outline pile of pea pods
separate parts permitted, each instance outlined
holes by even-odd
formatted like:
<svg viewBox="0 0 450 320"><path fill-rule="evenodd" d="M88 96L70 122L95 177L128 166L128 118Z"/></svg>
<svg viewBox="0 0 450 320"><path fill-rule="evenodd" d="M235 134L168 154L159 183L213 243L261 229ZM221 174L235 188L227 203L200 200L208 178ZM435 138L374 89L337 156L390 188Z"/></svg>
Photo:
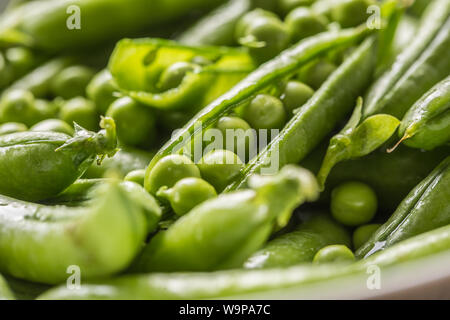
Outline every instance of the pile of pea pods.
<svg viewBox="0 0 450 320"><path fill-rule="evenodd" d="M450 1L446 0L153 0L11 0L0 17L0 299L197 299L228 298L291 288L303 289L304 284L364 273L369 265L387 268L450 250L450 30Z"/></svg>

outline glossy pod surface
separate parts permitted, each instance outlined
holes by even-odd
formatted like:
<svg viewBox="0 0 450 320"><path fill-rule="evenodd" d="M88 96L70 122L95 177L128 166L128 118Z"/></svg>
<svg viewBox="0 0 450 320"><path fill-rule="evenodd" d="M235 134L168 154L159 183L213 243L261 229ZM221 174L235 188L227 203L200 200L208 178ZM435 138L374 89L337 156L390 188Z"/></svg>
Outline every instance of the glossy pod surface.
<svg viewBox="0 0 450 320"><path fill-rule="evenodd" d="M429 91L419 100L414 104L404 117L399 129L399 135L406 145L411 147L429 150L443 145L450 142L450 77L439 83Z"/></svg>
<svg viewBox="0 0 450 320"><path fill-rule="evenodd" d="M245 262L244 267L247 269L273 268L286 267L302 263L311 262L318 250L328 245L335 244L342 244L350 247L350 238L347 231L341 226L336 223L325 214L310 217L310 220L300 224L295 230L282 235L270 241L260 250L256 252Z"/></svg>
<svg viewBox="0 0 450 320"><path fill-rule="evenodd" d="M126 276L117 279L94 283L85 286L83 290L76 291L61 287L51 290L39 298L44 299L198 299L236 297L252 293L262 293L274 290L300 287L306 284L329 280L348 275L365 274L368 267L375 264L383 269L404 262L427 257L440 252L447 250L450 245L450 225L415 237L398 244L365 260L359 261L355 263L338 266L334 265L312 266L296 266L285 269L277 269L242 271L229 271L212 273L187 273Z"/></svg>
<svg viewBox="0 0 450 320"><path fill-rule="evenodd" d="M73 137L64 134L51 132L26 132L12 134L0 137L0 192L4 195L30 201L44 200L58 194L80 177L94 160L97 155L107 154L112 155L116 152L116 140L113 120L104 120L106 129L98 133L90 132L78 127L77 134Z"/></svg>
<svg viewBox="0 0 450 320"><path fill-rule="evenodd" d="M21 279L50 284L57 284L66 280L68 267L77 265L84 279L111 275L126 268L140 248L148 232L153 231L160 217L161 212L154 199L144 192L142 188L132 183L125 184L105 183L96 190L95 197L82 207L46 206L24 202L1 196L0 201L0 271Z"/></svg>
<svg viewBox="0 0 450 320"><path fill-rule="evenodd" d="M399 206L388 221L376 231L372 237L357 251L357 256L363 258L390 247L399 242L417 235L450 224L450 208L448 204L450 197L450 158L447 158L424 180L413 190L410 193Z"/></svg>

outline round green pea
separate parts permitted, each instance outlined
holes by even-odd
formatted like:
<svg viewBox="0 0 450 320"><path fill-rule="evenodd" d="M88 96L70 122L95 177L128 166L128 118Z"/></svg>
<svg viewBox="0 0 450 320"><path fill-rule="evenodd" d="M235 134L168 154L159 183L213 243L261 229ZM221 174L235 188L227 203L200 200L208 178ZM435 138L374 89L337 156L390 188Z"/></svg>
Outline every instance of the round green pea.
<svg viewBox="0 0 450 320"><path fill-rule="evenodd" d="M200 178L201 176L199 168L187 157L182 155L170 155L159 160L146 177L145 185L147 190L152 194L156 194L159 189L164 186L171 188L181 179L189 177L196 177Z"/></svg>
<svg viewBox="0 0 450 320"><path fill-rule="evenodd" d="M313 259L313 263L317 264L334 263L350 262L355 260L355 257L353 253L349 248L344 245L330 245L323 248L316 253Z"/></svg>
<svg viewBox="0 0 450 320"><path fill-rule="evenodd" d="M116 86L113 81L111 73L107 70L103 70L94 76L88 85L86 89L87 97L94 102L97 108L99 113L105 114L111 104L117 99L114 94L118 90Z"/></svg>
<svg viewBox="0 0 450 320"><path fill-rule="evenodd" d="M359 227L354 231L353 236L353 246L356 251L359 248L370 239L373 234L381 227L381 224L367 224L369 225L364 225Z"/></svg>
<svg viewBox="0 0 450 320"><path fill-rule="evenodd" d="M6 50L5 55L7 60L12 67L16 75L22 75L24 74L35 65L35 56L33 52L29 49L24 47L16 47Z"/></svg>
<svg viewBox="0 0 450 320"><path fill-rule="evenodd" d="M12 133L23 132L27 131L28 129L26 125L22 123L10 122L8 122L0 125L0 136L10 134Z"/></svg>
<svg viewBox="0 0 450 320"><path fill-rule="evenodd" d="M276 18L271 16L263 15L251 22L247 27L243 33L243 36L238 39L240 43L248 48L251 55L259 64L271 59L287 48L290 42L290 32L286 25L277 17Z"/></svg>
<svg viewBox="0 0 450 320"><path fill-rule="evenodd" d="M198 164L202 177L208 182L216 188L217 192L222 192L231 180L233 178L238 174L243 167L243 164L240 158L234 153L228 150L213 150L205 155Z"/></svg>
<svg viewBox="0 0 450 320"><path fill-rule="evenodd" d="M223 145L224 149L231 151L238 155L240 159L244 162L249 160L256 155L257 139L255 132L246 121L238 117L230 116L226 116L219 119L216 126L221 132L223 136Z"/></svg>
<svg viewBox="0 0 450 320"><path fill-rule="evenodd" d="M323 60L311 65L306 67L300 72L298 79L311 87L316 90L320 88L324 82L328 79L333 72L336 71L337 67L336 65L326 60Z"/></svg>
<svg viewBox="0 0 450 320"><path fill-rule="evenodd" d="M304 105L314 94L314 90L307 85L301 82L292 80L287 83L282 94L281 99L285 107L287 112L292 115L294 111Z"/></svg>
<svg viewBox="0 0 450 320"><path fill-rule="evenodd" d="M145 169L139 169L130 172L125 176L124 181L127 181L134 182L142 186L144 186L145 174Z"/></svg>
<svg viewBox="0 0 450 320"><path fill-rule="evenodd" d="M74 128L70 125L64 121L59 119L46 119L36 124L29 129L32 131L47 131L63 133L73 137L74 134Z"/></svg>
<svg viewBox="0 0 450 320"><path fill-rule="evenodd" d="M374 3L369 0L341 0L339 5L334 7L331 11L331 17L333 21L337 22L344 28L355 27L363 23L368 19L369 15L367 11L368 7Z"/></svg>
<svg viewBox="0 0 450 320"><path fill-rule="evenodd" d="M265 94L259 94L247 105L245 107L243 111L243 117L253 128L257 130L264 129L282 129L286 122L286 112L284 108L283 104L278 98Z"/></svg>
<svg viewBox="0 0 450 320"><path fill-rule="evenodd" d="M23 123L27 126L31 126L43 119L42 118L42 115L36 107L36 100L33 94L29 91L18 89L5 92L0 100L0 121L5 123L8 122L16 122Z"/></svg>
<svg viewBox="0 0 450 320"><path fill-rule="evenodd" d="M173 210L177 215L181 216L187 213L200 204L209 199L215 198L217 194L213 186L204 180L199 178L192 177L190 178L185 178L179 181L171 188L163 187L157 192L157 196L165 199L169 201Z"/></svg>
<svg viewBox="0 0 450 320"><path fill-rule="evenodd" d="M377 209L377 198L375 192L366 184L358 182L348 182L338 186L332 191L331 200L331 211L334 218L339 222L347 226L358 226L370 222L375 216Z"/></svg>
<svg viewBox="0 0 450 320"><path fill-rule="evenodd" d="M60 109L58 102L49 101L42 99L36 99L35 102L35 106L41 116L41 119L45 119L54 118L58 116Z"/></svg>
<svg viewBox="0 0 450 320"><path fill-rule="evenodd" d="M129 97L123 97L113 102L106 113L107 116L113 118L116 124L117 135L120 142L129 146L149 146L155 140L156 130L156 121L154 113L150 108L137 102Z"/></svg>
<svg viewBox="0 0 450 320"><path fill-rule="evenodd" d="M200 67L195 64L187 62L176 62L170 66L162 73L157 86L161 91L165 91L176 88L180 85L185 77L189 72L193 72L198 71Z"/></svg>
<svg viewBox="0 0 450 320"><path fill-rule="evenodd" d="M246 36L248 30L252 24L254 24L256 20L261 19L271 18L274 19L279 19L277 15L274 13L270 11L261 9L262 8L257 8L247 13L243 16L240 19L237 24L235 28L235 37L238 41L242 38Z"/></svg>
<svg viewBox="0 0 450 320"><path fill-rule="evenodd" d="M325 31L327 30L328 20L325 16L316 14L311 10L307 8L299 7L290 12L286 18L285 22L289 29L291 33L293 42L297 42L303 39Z"/></svg>
<svg viewBox="0 0 450 320"><path fill-rule="evenodd" d="M95 131L98 129L99 117L94 103L93 102L82 97L77 97L72 99L65 102L61 107L60 114L60 118L66 122L70 124L76 123L82 127L88 130Z"/></svg>
<svg viewBox="0 0 450 320"><path fill-rule="evenodd" d="M51 84L51 93L57 97L61 97L64 99L69 99L77 97L86 95L86 88L90 82L94 75L94 71L90 68L83 66L71 66L61 71L52 81Z"/></svg>

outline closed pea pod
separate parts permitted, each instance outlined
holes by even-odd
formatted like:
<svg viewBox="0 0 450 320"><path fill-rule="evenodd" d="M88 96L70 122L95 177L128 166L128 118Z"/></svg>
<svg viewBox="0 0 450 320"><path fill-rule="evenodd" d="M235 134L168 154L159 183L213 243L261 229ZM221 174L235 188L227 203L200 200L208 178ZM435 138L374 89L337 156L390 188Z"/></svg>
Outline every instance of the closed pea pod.
<svg viewBox="0 0 450 320"><path fill-rule="evenodd" d="M0 194L31 201L39 201L56 195L62 191L79 178L93 161L98 154L101 160L105 155L112 156L116 151L115 125L112 119L104 118L100 124L104 129L97 133L87 131L77 126L74 137L59 133L51 132L26 132L12 134L0 137L0 178Z"/></svg>
<svg viewBox="0 0 450 320"><path fill-rule="evenodd" d="M450 158L448 157L426 178L414 188L398 207L387 222L380 227L375 233L356 253L357 257L363 258L390 247L399 242L414 236L449 224L450 222L450 207L447 202L450 197Z"/></svg>
<svg viewBox="0 0 450 320"><path fill-rule="evenodd" d="M154 230L161 215L161 211L154 199L140 187L132 183L119 184L115 182L101 184L93 194L94 198L83 205L75 207L60 206L47 206L24 202L2 196L0 214L0 271L17 278L40 283L57 284L66 281L68 266L77 265L84 279L109 276L126 268L138 251L148 233Z"/></svg>
<svg viewBox="0 0 450 320"><path fill-rule="evenodd" d="M450 77L448 77L430 90L418 101L411 108L404 117L399 130L399 134L403 143L408 146L421 149L430 150L442 145L447 144L450 140Z"/></svg>

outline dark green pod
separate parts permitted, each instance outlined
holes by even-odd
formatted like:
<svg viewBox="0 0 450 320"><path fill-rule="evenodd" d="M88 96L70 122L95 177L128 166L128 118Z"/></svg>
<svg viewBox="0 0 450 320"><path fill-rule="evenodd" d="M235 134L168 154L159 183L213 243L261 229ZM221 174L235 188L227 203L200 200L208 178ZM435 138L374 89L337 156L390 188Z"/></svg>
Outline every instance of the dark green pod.
<svg viewBox="0 0 450 320"><path fill-rule="evenodd" d="M450 77L447 77L445 80L439 83L424 95L421 99L417 101L404 117L399 129L399 135L406 146L422 149L430 150L450 142Z"/></svg>
<svg viewBox="0 0 450 320"><path fill-rule="evenodd" d="M399 242L425 232L445 226L450 224L450 157L448 157L424 180L407 196L387 222L375 232L368 242L363 245L357 252L356 255L361 258L369 256L381 250L384 250Z"/></svg>
<svg viewBox="0 0 450 320"><path fill-rule="evenodd" d="M28 132L16 133L0 137L0 193L15 198L30 201L38 201L53 197L65 189L84 173L98 154L101 160L105 155L112 156L116 151L115 123L111 118L103 118L101 124L104 129L97 133L87 131L78 126L74 137L59 133L49 132Z"/></svg>
<svg viewBox="0 0 450 320"><path fill-rule="evenodd" d="M326 215L322 214L317 214L309 220L302 224L295 230L280 236L271 241L262 249L253 254L245 263L243 267L250 269L288 267L294 265L307 262L312 262L314 255L322 248L329 245L341 244L351 248L351 241L348 233L345 228L339 225Z"/></svg>

